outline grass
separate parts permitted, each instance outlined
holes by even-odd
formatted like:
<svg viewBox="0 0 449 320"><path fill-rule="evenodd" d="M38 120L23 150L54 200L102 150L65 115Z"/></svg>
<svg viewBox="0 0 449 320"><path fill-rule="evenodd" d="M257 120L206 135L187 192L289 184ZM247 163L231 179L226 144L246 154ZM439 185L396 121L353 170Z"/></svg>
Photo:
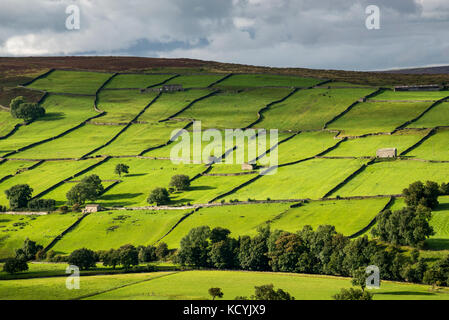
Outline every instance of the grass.
<svg viewBox="0 0 449 320"><path fill-rule="evenodd" d="M11 116L11 113L2 109L0 109L0 136L4 136L10 132L15 126L16 125L23 122L23 120L21 119L17 119Z"/></svg>
<svg viewBox="0 0 449 320"><path fill-rule="evenodd" d="M207 95L213 91L207 90L187 90L183 91L170 93L165 93L160 96L157 101L153 104L139 117L139 121L143 121L154 122L165 119L173 115L178 112L185 107L194 100Z"/></svg>
<svg viewBox="0 0 449 320"><path fill-rule="evenodd" d="M435 101L449 96L449 91L437 91L413 92L409 91L403 92L400 91L396 92L391 90L387 90L372 99L379 100L409 100L418 101L422 100L431 101Z"/></svg>
<svg viewBox="0 0 449 320"><path fill-rule="evenodd" d="M298 300L323 300L332 299L332 295L339 292L341 288L351 288L351 282L349 278L283 273L257 272L227 271L189 271L178 273L165 277L115 290L92 297L91 299L112 300L128 299L133 300L202 300L211 299L207 292L211 286L220 287L224 293L223 300L232 300L237 296L251 296L254 292L254 287L266 284L271 284L288 292ZM382 281L380 289L372 290L375 300L409 300L440 299L445 300L449 298L447 289L442 289L436 292L429 291L429 286L423 285Z"/></svg>
<svg viewBox="0 0 449 320"><path fill-rule="evenodd" d="M108 250L112 248L118 248L123 245L128 244L132 244L136 246L143 245L152 245L161 238L189 211L185 210L158 210L154 211L148 210L137 210L127 211L119 210L110 212L100 212L87 216L77 227L74 231L69 233L62 238L52 249L56 252L64 254L68 254L77 249L85 247L94 250Z"/></svg>
<svg viewBox="0 0 449 320"><path fill-rule="evenodd" d="M32 170L26 171L11 178L5 181L0 184L0 205L9 205L9 203L4 192L6 190L17 184L28 184L33 190L33 195L36 195L61 181L71 177L76 173L94 164L100 160L96 159L89 159L91 160L77 161L54 161L46 162Z"/></svg>
<svg viewBox="0 0 449 320"><path fill-rule="evenodd" d="M245 200L249 198L259 200L264 200L268 198L275 199L307 199L305 198L317 199L322 197L335 186L342 181L361 166L364 161L360 160L334 159L314 159L293 165L278 168L276 173L263 176L257 180L234 193L226 197L226 199L234 199Z"/></svg>
<svg viewBox="0 0 449 320"><path fill-rule="evenodd" d="M415 149L406 154L408 156L422 159L433 160L442 160L449 161L449 150L448 146L449 136L449 130L445 129L446 130L438 130L438 132L425 141Z"/></svg>
<svg viewBox="0 0 449 320"><path fill-rule="evenodd" d="M374 91L373 89L334 89L316 88L318 89L301 90L296 93L283 102L272 106L270 109L263 114L263 120L256 126L268 129L291 130L297 131L300 130L313 130L322 129L324 125L349 107L352 103Z"/></svg>
<svg viewBox="0 0 449 320"><path fill-rule="evenodd" d="M30 88L48 91L48 92L61 93L86 94L95 94L96 90L113 74L107 73L101 73L77 71L64 71L56 70L46 77L39 79L28 86Z"/></svg>
<svg viewBox="0 0 449 320"><path fill-rule="evenodd" d="M146 281L165 275L170 274L170 272L157 272L153 273L125 274L113 275L81 276L80 281L80 290L68 290L66 286L66 277L60 277L16 280L10 280L2 281L2 286L0 286L0 300L30 300L34 299L45 300L57 300L76 299L83 296L96 294L119 287L134 284L139 282Z"/></svg>
<svg viewBox="0 0 449 320"><path fill-rule="evenodd" d="M263 87L267 86L280 87L309 87L317 84L323 81L318 79L300 77L292 76L272 75L266 74L241 74L239 75L234 75L226 79L218 84L217 86L222 87Z"/></svg>
<svg viewBox="0 0 449 320"><path fill-rule="evenodd" d="M315 201L307 203L299 207L289 209L271 222L271 228L293 232L300 230L306 225L310 225L315 229L321 225L331 225L335 226L336 230L344 235L349 236L359 231L368 225L371 221L383 208L388 202L390 198L381 198L377 199L351 200L319 201Z"/></svg>
<svg viewBox="0 0 449 320"><path fill-rule="evenodd" d="M106 115L96 119L95 122L102 123L127 123L136 117L144 108L147 105L157 96L157 92L140 93L140 90L121 90L115 91L105 90L100 92L98 102L98 108L103 111L106 111Z"/></svg>
<svg viewBox="0 0 449 320"><path fill-rule="evenodd" d="M253 174L249 175L227 176L203 176L193 181L188 191L173 193L173 200L180 203L207 203L219 195L229 191L235 187L247 181L257 174ZM215 173L213 169L210 173Z"/></svg>
<svg viewBox="0 0 449 320"><path fill-rule="evenodd" d="M227 129L230 128L243 128L249 125L253 122L258 119L257 112L269 103L280 99L286 96L292 90L281 88L265 88L263 89L254 89L248 90L238 93L227 91L218 94L198 102L178 116L178 118L187 118L202 121L203 128Z"/></svg>
<svg viewBox="0 0 449 320"><path fill-rule="evenodd" d="M339 195L342 196L379 195L401 194L403 189L407 187L412 183L419 180L423 181L430 180L440 183L447 182L449 174L449 163L432 163L408 160L406 161L396 160L398 161L388 161L376 163L367 167L364 171L359 174L340 189L334 192L333 196Z"/></svg>
<svg viewBox="0 0 449 320"><path fill-rule="evenodd" d="M0 214L0 258L4 258L14 256L15 249L21 248L25 239L28 238L44 246L48 245L54 238L76 221L80 214L74 213L61 214L53 213L48 215L36 216L12 215Z"/></svg>
<svg viewBox="0 0 449 320"><path fill-rule="evenodd" d="M44 101L43 106L46 110L46 115L40 118L28 125L20 127L16 133L7 139L0 141L0 155L13 151L28 145L57 135L77 125L91 117L98 114L93 110L93 97L75 97L51 95Z"/></svg>
<svg viewBox="0 0 449 320"><path fill-rule="evenodd" d="M165 144L170 140L173 132L177 132L183 128L188 122L163 122L165 123L147 124L133 124L115 140L109 145L101 149L96 152L97 155L137 155L149 148ZM172 146L168 146L169 149Z"/></svg>
<svg viewBox="0 0 449 320"><path fill-rule="evenodd" d="M399 154L422 139L426 133L426 131L415 131L405 130L403 131L399 131L392 135L385 135L369 136L357 139L350 139L342 143L335 149L325 155L330 157L334 156L339 157L348 157L352 156L359 157L367 156L375 158L377 149L386 148L396 148L398 153Z"/></svg>
<svg viewBox="0 0 449 320"><path fill-rule="evenodd" d="M20 169L20 171L25 170L36 163L37 162L23 161L20 160L16 161L7 161L1 164L0 165L0 179L8 175L12 175L16 174Z"/></svg>
<svg viewBox="0 0 449 320"><path fill-rule="evenodd" d="M14 157L29 159L50 159L54 158L58 159L63 158L78 158L84 155L107 142L125 126L117 126L95 125L87 124L82 127L77 129L62 137L42 144L14 155Z"/></svg>
<svg viewBox="0 0 449 320"><path fill-rule="evenodd" d="M439 104L433 108L417 121L409 125L409 127L416 128L431 128L439 126L448 126L449 122L449 102L445 102Z"/></svg>
<svg viewBox="0 0 449 320"><path fill-rule="evenodd" d="M328 129L342 130L342 136L353 136L371 133L390 132L406 122L413 119L422 113L431 104L428 102L369 102L358 104L349 112L328 126Z"/></svg>
<svg viewBox="0 0 449 320"><path fill-rule="evenodd" d="M438 250L447 249L449 244L449 197L439 197L439 205L432 213L432 218L430 223L434 230L435 234L429 238L426 242L431 250Z"/></svg>
<svg viewBox="0 0 449 320"><path fill-rule="evenodd" d="M144 88L158 84L172 77L174 75L160 75L156 74L152 75L144 74L119 74L110 81L105 87L107 89L122 88L120 89L127 88Z"/></svg>
<svg viewBox="0 0 449 320"><path fill-rule="evenodd" d="M278 158L279 164L283 164L303 159L314 156L320 153L334 145L339 141L332 138L336 135L334 133L317 131L319 132L302 132L291 139L280 144L278 148Z"/></svg>
<svg viewBox="0 0 449 320"><path fill-rule="evenodd" d="M182 75L171 80L166 83L169 84L180 84L185 88L203 88L207 87L225 76L224 74L218 74L216 75Z"/></svg>
<svg viewBox="0 0 449 320"><path fill-rule="evenodd" d="M188 234L191 229L202 226L208 226L212 229L216 227L228 228L231 232L230 236L236 238L243 235L247 235L254 236L257 232L258 227L266 224L266 222L272 219L288 208L290 204L283 204L275 203L273 204L258 204L236 205L231 205L215 207L202 208L195 212L184 220L171 232L164 238L160 241L167 243L170 248L179 248L181 239Z"/></svg>
<svg viewBox="0 0 449 320"><path fill-rule="evenodd" d="M95 174L99 175L101 179L105 180L112 179L120 179L123 181L101 196L97 202L107 207L114 206L148 206L146 200L150 192L157 187L166 187L167 189L172 176L178 174L185 174L191 177L204 170L204 167L199 165L177 165L173 164L168 160L154 160L131 158L113 158L87 173L86 175ZM124 163L130 167L129 174L120 177L114 173L115 166L119 163Z"/></svg>

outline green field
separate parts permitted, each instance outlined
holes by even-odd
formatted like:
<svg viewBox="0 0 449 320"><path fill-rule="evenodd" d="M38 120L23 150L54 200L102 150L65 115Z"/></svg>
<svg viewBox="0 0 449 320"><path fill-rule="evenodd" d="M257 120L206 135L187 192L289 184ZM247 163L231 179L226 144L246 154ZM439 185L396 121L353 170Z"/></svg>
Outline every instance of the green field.
<svg viewBox="0 0 449 320"><path fill-rule="evenodd" d="M144 88L156 85L172 77L174 75L160 75L156 74L152 75L146 74L119 74L112 79L105 87L105 89L115 89L138 88Z"/></svg>
<svg viewBox="0 0 449 320"><path fill-rule="evenodd" d="M431 225L433 227L435 234L426 241L431 249L441 250L442 249L447 249L449 242L449 197L439 197L439 205L437 209L433 210L432 214Z"/></svg>
<svg viewBox="0 0 449 320"><path fill-rule="evenodd" d="M322 129L324 125L349 107L352 103L374 91L373 89L328 89L316 88L318 89L301 90L296 93L283 102L272 106L263 115L263 120L256 126L259 128L300 131L298 130L317 130Z"/></svg>
<svg viewBox="0 0 449 320"><path fill-rule="evenodd" d="M399 154L415 144L424 137L427 131L413 131L406 130L400 131L392 135L381 135L371 136L355 139L349 139L343 142L335 149L325 155L331 157L360 157L367 156L372 157L376 156L376 150L383 148L396 148L398 153Z"/></svg>
<svg viewBox="0 0 449 320"><path fill-rule="evenodd" d="M12 117L10 112L3 110L5 109L0 109L0 137L4 136L10 132L15 126L15 125L24 122L20 119L17 119Z"/></svg>
<svg viewBox="0 0 449 320"><path fill-rule="evenodd" d="M420 145L415 149L412 150L406 155L411 157L429 160L438 160L449 161L449 150L448 146L449 136L449 130L445 129L446 130L438 130L436 134L432 135L429 139L426 140Z"/></svg>
<svg viewBox="0 0 449 320"><path fill-rule="evenodd" d="M418 101L422 100L429 101L435 101L439 100L443 98L449 97L449 91L428 91L422 92L416 91L418 92L408 91L394 91L388 90L372 98L375 100L407 100Z"/></svg>
<svg viewBox="0 0 449 320"><path fill-rule="evenodd" d="M166 83L168 84L180 84L185 88L204 88L223 78L225 75L218 74L216 75L182 75L171 80Z"/></svg>
<svg viewBox="0 0 449 320"><path fill-rule="evenodd" d="M139 121L144 121L153 122L165 119L175 114L187 106L196 99L200 98L209 94L214 91L208 90L186 90L184 91L169 93L162 94L155 103L154 103L139 117Z"/></svg>
<svg viewBox="0 0 449 320"><path fill-rule="evenodd" d="M359 168L366 161L360 160L354 160L340 159L336 160L320 159L314 159L296 164L278 168L275 174L263 176L257 180L225 198L229 200L233 199L246 200L249 198L259 200L264 200L268 198L275 199L318 199L322 197L341 181Z"/></svg>
<svg viewBox="0 0 449 320"><path fill-rule="evenodd" d="M4 177L9 175L13 175L21 171L25 170L35 164L36 164L36 162L24 161L17 160L19 161L7 161L3 163L0 164L0 179Z"/></svg>
<svg viewBox="0 0 449 320"><path fill-rule="evenodd" d="M98 105L99 109L106 112L107 114L95 120L95 122L104 123L125 123L125 124L133 119L157 96L157 92L140 93L140 90L125 90L111 91L103 91L99 94Z"/></svg>
<svg viewBox="0 0 449 320"><path fill-rule="evenodd" d="M222 288L224 294L223 299L232 300L237 296L251 296L254 292L254 286L272 284L277 288L281 288L289 292L298 300L329 299L342 288L352 287L350 279L337 277L280 273L221 271L188 271L174 274L109 292L90 298L104 300L111 299L118 300L122 299L137 300L141 299L172 300L187 300L210 299L207 292L211 285ZM375 300L409 300L440 299L445 300L449 298L447 289L437 293L429 291L429 286L391 282L383 281L380 289L372 291Z"/></svg>
<svg viewBox="0 0 449 320"><path fill-rule="evenodd" d="M50 92L59 93L88 94L93 95L101 86L104 82L112 76L112 74L108 73L83 72L77 71L64 71L56 70L45 77L35 81L28 86L29 88L43 90Z"/></svg>
<svg viewBox="0 0 449 320"><path fill-rule="evenodd" d="M65 254L69 254L73 251L85 247L94 250L108 250L112 248L118 248L123 245L128 244L132 244L136 246L143 245L152 245L161 238L187 213L191 211L185 210L162 210L152 211L134 210L130 211L124 210L119 210L112 212L100 212L87 216L80 224L75 231L68 234L52 248L56 252Z"/></svg>
<svg viewBox="0 0 449 320"><path fill-rule="evenodd" d="M28 238L44 246L48 245L52 240L64 230L74 223L81 214L75 213L60 214L53 213L48 215L38 216L35 215L31 216L18 215L0 214L0 258L2 259L8 257L14 256L15 249L22 247L24 240Z"/></svg>
<svg viewBox="0 0 449 320"><path fill-rule="evenodd" d="M270 75L266 74L243 74L239 75L233 75L221 82L216 86L221 87L271 87L269 86L278 87L308 87L316 85L324 80L317 79L292 76Z"/></svg>
<svg viewBox="0 0 449 320"><path fill-rule="evenodd" d="M98 162L98 159L89 159L91 160L77 161L54 161L46 162L32 170L25 171L1 183L0 186L3 191L8 189L17 184L28 184L34 190L33 195L36 195L61 181L72 177L76 173ZM9 204L7 200L4 191L0 194L0 205L7 205Z"/></svg>
<svg viewBox="0 0 449 320"><path fill-rule="evenodd" d="M209 99L200 101L176 117L181 118L195 119L201 121L203 128L214 128L218 129L239 128L243 128L249 125L258 119L257 112L271 102L276 101L286 96L292 90L283 88L266 88L262 89L251 89L238 93L225 91L211 97Z"/></svg>
<svg viewBox="0 0 449 320"><path fill-rule="evenodd" d="M433 108L428 112L422 116L419 120L409 125L409 127L414 128L431 128L439 126L448 126L449 120L449 102L445 102L439 104Z"/></svg>
<svg viewBox="0 0 449 320"><path fill-rule="evenodd" d="M277 229L291 232L295 232L302 229L306 225L311 225L315 230L318 226L327 224L335 226L337 232L349 236L361 230L368 225L385 206L388 202L390 198L381 198L377 199L351 200L327 201L313 201L296 208L292 208L283 213L270 223L272 229Z"/></svg>
<svg viewBox="0 0 449 320"><path fill-rule="evenodd" d="M359 174L340 189L334 192L333 196L339 195L344 196L377 195L383 195L400 194L404 188L408 187L412 183L419 180L423 181L430 180L440 183L449 181L449 163L431 163L408 160L406 161L389 161L376 163L367 167L363 172Z"/></svg>
<svg viewBox="0 0 449 320"><path fill-rule="evenodd" d="M398 127L408 121L413 119L421 114L432 103L426 102L367 102L358 104L349 112L328 126L328 129L338 130L342 130L342 136L356 136L371 133L386 133L391 132Z"/></svg>
<svg viewBox="0 0 449 320"><path fill-rule="evenodd" d="M89 118L97 115L93 108L93 97L74 97L51 95L44 101L43 106L46 110L46 116L36 120L29 125L20 127L16 133L8 139L0 140L0 156L7 153L36 142L53 137L65 131L78 125Z"/></svg>

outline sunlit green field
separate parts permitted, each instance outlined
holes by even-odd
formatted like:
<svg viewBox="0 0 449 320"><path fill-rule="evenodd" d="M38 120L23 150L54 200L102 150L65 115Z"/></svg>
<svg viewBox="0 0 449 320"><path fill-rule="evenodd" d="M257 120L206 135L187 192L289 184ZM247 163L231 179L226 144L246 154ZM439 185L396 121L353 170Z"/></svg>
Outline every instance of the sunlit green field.
<svg viewBox="0 0 449 320"><path fill-rule="evenodd" d="M34 215L32 216L14 215L0 214L0 258L2 259L14 256L15 249L22 247L24 240L28 238L44 246L48 244L57 236L77 220L80 214L76 213L69 213L65 214L51 213L53 214L38 216Z"/></svg>
<svg viewBox="0 0 449 320"><path fill-rule="evenodd" d="M128 244L132 244L136 246L143 245L152 245L165 235L183 216L192 210L158 210L152 211L134 210L130 211L124 210L109 212L100 212L90 215L83 220L75 231L68 234L52 248L55 252L59 252L65 254L69 254L73 251L85 247L94 250L108 250L112 248L118 248L123 245Z"/></svg>
<svg viewBox="0 0 449 320"><path fill-rule="evenodd" d="M415 149L406 154L408 156L422 159L431 160L449 160L449 149L448 145L449 137L449 130L440 130L435 134L425 141Z"/></svg>
<svg viewBox="0 0 449 320"><path fill-rule="evenodd" d="M245 87L274 86L283 87L283 86L290 87L309 87L317 84L321 82L319 79L307 78L292 76L271 75L265 74L243 74L241 75L234 75L228 78L221 82L216 86L221 87Z"/></svg>
<svg viewBox="0 0 449 320"><path fill-rule="evenodd" d="M409 125L409 127L414 128L430 128L438 126L448 126L449 120L449 102L445 102L437 105L417 121Z"/></svg>
<svg viewBox="0 0 449 320"><path fill-rule="evenodd" d="M11 112L5 111L7 110L0 109L0 137L5 135L9 133L13 129L15 125L24 122L20 119L17 119L12 117L10 113Z"/></svg>
<svg viewBox="0 0 449 320"><path fill-rule="evenodd" d="M298 131L301 130L318 130L323 128L326 123L341 113L360 98L374 91L373 89L321 89L300 90L283 102L272 106L270 109L263 114L263 120L256 126L267 129L292 130Z"/></svg>
<svg viewBox="0 0 449 320"><path fill-rule="evenodd" d="M144 88L158 84L172 77L174 75L160 75L156 74L152 75L146 74L119 74L110 81L104 88L108 89L139 88Z"/></svg>
<svg viewBox="0 0 449 320"><path fill-rule="evenodd" d="M328 126L329 129L342 130L342 136L356 136L371 133L391 132L398 127L408 121L413 119L421 114L424 110L430 106L431 102L368 102L358 104L349 112Z"/></svg>
<svg viewBox="0 0 449 320"><path fill-rule="evenodd" d="M108 78L109 78L113 75L109 73L84 72L76 71L63 71L57 70L47 75L49 76L40 79L32 83L28 86L30 88L48 91L48 92L61 93L86 94L94 94Z"/></svg>
<svg viewBox="0 0 449 320"><path fill-rule="evenodd" d="M204 88L223 78L225 75L218 74L216 75L182 75L171 80L166 83L168 84L180 84L185 88Z"/></svg>
<svg viewBox="0 0 449 320"><path fill-rule="evenodd" d="M372 99L379 100L411 100L420 101L418 100L434 101L439 100L446 97L449 97L449 91L427 91L423 92L415 91L417 92L409 91L395 91L387 90Z"/></svg>

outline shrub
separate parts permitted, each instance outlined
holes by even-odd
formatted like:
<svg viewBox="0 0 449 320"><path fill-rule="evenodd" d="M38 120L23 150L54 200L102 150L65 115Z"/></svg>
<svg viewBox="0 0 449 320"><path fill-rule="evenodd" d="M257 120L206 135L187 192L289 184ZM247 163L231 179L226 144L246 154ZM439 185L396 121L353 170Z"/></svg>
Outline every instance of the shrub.
<svg viewBox="0 0 449 320"><path fill-rule="evenodd" d="M163 188L155 188L150 194L148 198L147 197L147 201L149 204L156 203L156 205L163 205L169 203L170 201L169 193L168 193L167 189Z"/></svg>
<svg viewBox="0 0 449 320"><path fill-rule="evenodd" d="M294 300L296 299L287 292L281 289L274 290L274 288L273 284L267 284L269 285L255 286L255 292L254 297L253 295L254 300Z"/></svg>
<svg viewBox="0 0 449 320"><path fill-rule="evenodd" d="M363 291L360 289L356 289L352 288L346 289L342 288L341 291L333 296L333 299L338 300L372 300L373 294L367 291Z"/></svg>
<svg viewBox="0 0 449 320"><path fill-rule="evenodd" d="M59 208L59 209L61 213L67 213L69 210L68 206L64 206L66 205L62 206Z"/></svg>
<svg viewBox="0 0 449 320"><path fill-rule="evenodd" d="M28 266L26 261L22 259L18 258L7 258L3 266L3 271L12 274L19 272L28 270Z"/></svg>
<svg viewBox="0 0 449 320"><path fill-rule="evenodd" d="M190 180L189 176L185 175L176 175L172 177L169 185L170 187L174 187L177 191L183 190L187 190L189 188L190 184Z"/></svg>
<svg viewBox="0 0 449 320"><path fill-rule="evenodd" d="M89 268L93 268L97 265L96 264L97 257L94 251L93 251L89 249L84 248L73 251L68 258L68 262L72 265L78 266L79 268L83 270L88 270Z"/></svg>
<svg viewBox="0 0 449 320"><path fill-rule="evenodd" d="M52 199L34 199L28 202L28 209L32 210L33 211L43 210L48 211L55 211L56 201Z"/></svg>

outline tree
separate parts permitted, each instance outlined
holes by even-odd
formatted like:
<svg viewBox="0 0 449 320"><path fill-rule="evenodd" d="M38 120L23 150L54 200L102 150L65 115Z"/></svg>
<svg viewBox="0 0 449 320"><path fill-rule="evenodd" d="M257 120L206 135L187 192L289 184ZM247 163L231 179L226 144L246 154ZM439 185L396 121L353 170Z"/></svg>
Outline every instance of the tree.
<svg viewBox="0 0 449 320"><path fill-rule="evenodd" d="M169 253L168 245L164 242L162 242L158 244L158 245L155 249L155 255L158 260L163 260Z"/></svg>
<svg viewBox="0 0 449 320"><path fill-rule="evenodd" d="M240 237L240 244L238 258L239 259L241 268L246 270L263 271L269 270L268 248L267 243L270 237L271 233L269 226L267 226L258 228L258 233L255 237L251 238L247 236Z"/></svg>
<svg viewBox="0 0 449 320"><path fill-rule="evenodd" d="M21 95L11 100L10 106L11 114L13 117L22 119L26 121L34 120L35 119L41 117L45 114L45 109L41 106L36 103L27 103Z"/></svg>
<svg viewBox="0 0 449 320"><path fill-rule="evenodd" d="M205 267L209 266L208 259L210 247L209 246L210 229L207 225L191 229L187 235L181 239L178 255L179 260L182 265L189 265L197 267Z"/></svg>
<svg viewBox="0 0 449 320"><path fill-rule="evenodd" d="M359 289L349 288L350 289L346 289L342 288L340 292L334 295L333 298L336 300L372 300L373 296L373 294L368 291L363 291Z"/></svg>
<svg viewBox="0 0 449 320"><path fill-rule="evenodd" d="M355 270L354 269L352 276L353 276L352 281L352 285L355 286L359 286L363 292L364 290L365 292L367 275L366 273L366 269L362 267L359 268Z"/></svg>
<svg viewBox="0 0 449 320"><path fill-rule="evenodd" d="M156 203L156 205L163 205L169 203L170 201L169 193L168 193L167 189L163 188L155 188L150 194L147 200L148 203L151 204Z"/></svg>
<svg viewBox="0 0 449 320"><path fill-rule="evenodd" d="M117 250L111 249L108 251L101 252L100 259L103 263L104 266L111 266L114 270L116 266L120 264L120 252Z"/></svg>
<svg viewBox="0 0 449 320"><path fill-rule="evenodd" d="M434 209L438 206L438 197L440 194L440 188L438 184L429 180L425 184L420 181L418 181L413 183L407 188L403 190L403 195L404 195L407 206L411 207L424 206L429 208Z"/></svg>
<svg viewBox="0 0 449 320"><path fill-rule="evenodd" d="M434 234L433 228L430 225L431 213L430 209L419 204L417 207L409 207L396 211L387 210L380 213L377 217L377 224L372 230L372 235L379 238L381 240L397 245L421 246L426 238Z"/></svg>
<svg viewBox="0 0 449 320"><path fill-rule="evenodd" d="M270 259L270 264L273 270L273 271L294 272L300 272L298 266L298 262L300 259L302 254L306 251L300 238L299 235L286 232L283 232L279 234L273 233L270 240L268 255Z"/></svg>
<svg viewBox="0 0 449 320"><path fill-rule="evenodd" d="M13 211L14 210L22 208L27 208L28 203L31 199L33 190L29 185L25 184L18 184L20 185L16 185L5 191L6 196L10 203L10 207Z"/></svg>
<svg viewBox="0 0 449 320"><path fill-rule="evenodd" d="M209 252L209 260L213 267L220 269L232 269L238 267L238 253L239 245L237 240L226 236L225 238L217 242L217 241L212 240L212 234L216 228L211 231L211 244ZM228 231L227 229L221 229Z"/></svg>
<svg viewBox="0 0 449 320"><path fill-rule="evenodd" d="M104 188L102 184L101 180L98 175L91 175L82 179L80 183L76 184L72 189L68 191L66 195L69 205L80 204L84 204L87 200L94 201L104 192Z"/></svg>
<svg viewBox="0 0 449 320"><path fill-rule="evenodd" d="M124 173L128 174L129 172L129 166L125 164L121 163L120 163L116 165L115 169L115 173L119 175L121 178L121 174Z"/></svg>
<svg viewBox="0 0 449 320"><path fill-rule="evenodd" d="M83 270L87 270L91 268L95 268L96 266L96 256L95 252L89 249L83 248L82 249L78 249L74 251L69 255L68 259L68 263L76 266Z"/></svg>
<svg viewBox="0 0 449 320"><path fill-rule="evenodd" d="M139 249L139 253L138 257L140 262L149 262L154 261L157 259L156 254L156 248L153 246L150 245L146 247L142 247Z"/></svg>
<svg viewBox="0 0 449 320"><path fill-rule="evenodd" d="M212 300L215 300L216 297L221 298L223 297L223 293L221 289L222 288L209 288L208 291L209 295L213 296L212 297Z"/></svg>
<svg viewBox="0 0 449 320"><path fill-rule="evenodd" d="M3 271L12 274L19 272L28 270L28 266L26 261L22 259L18 258L7 258L3 266Z"/></svg>
<svg viewBox="0 0 449 320"><path fill-rule="evenodd" d="M440 194L443 195L449 195L449 183L442 183L440 187Z"/></svg>
<svg viewBox="0 0 449 320"><path fill-rule="evenodd" d="M36 255L39 251L43 249L43 245L39 245L35 242L27 238L24 242L23 247L16 250L16 257L25 261L27 261L35 259Z"/></svg>
<svg viewBox="0 0 449 320"><path fill-rule="evenodd" d="M296 299L287 292L281 289L274 290L274 288L273 284L267 284L269 285L255 286L255 293L253 297L254 300L294 300Z"/></svg>
<svg viewBox="0 0 449 320"><path fill-rule="evenodd" d="M182 190L186 190L189 188L190 184L190 180L189 176L180 174L182 175L178 175L172 176L169 186L172 187L173 187L178 191Z"/></svg>
<svg viewBox="0 0 449 320"><path fill-rule="evenodd" d="M137 249L132 245L130 243L119 248L119 251L120 263L125 269L129 269L132 266L137 265L139 264L138 253Z"/></svg>

